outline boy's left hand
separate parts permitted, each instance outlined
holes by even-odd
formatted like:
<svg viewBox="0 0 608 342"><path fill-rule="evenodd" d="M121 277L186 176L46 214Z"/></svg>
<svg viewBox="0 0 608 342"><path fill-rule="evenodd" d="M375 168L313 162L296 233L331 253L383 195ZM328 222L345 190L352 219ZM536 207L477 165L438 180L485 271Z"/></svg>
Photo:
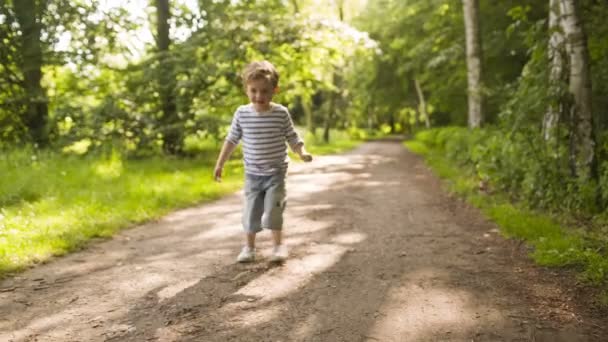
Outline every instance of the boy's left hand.
<svg viewBox="0 0 608 342"><path fill-rule="evenodd" d="M311 162L312 160L313 159L311 154L306 153L302 153L301 155L300 153L300 158L305 162Z"/></svg>

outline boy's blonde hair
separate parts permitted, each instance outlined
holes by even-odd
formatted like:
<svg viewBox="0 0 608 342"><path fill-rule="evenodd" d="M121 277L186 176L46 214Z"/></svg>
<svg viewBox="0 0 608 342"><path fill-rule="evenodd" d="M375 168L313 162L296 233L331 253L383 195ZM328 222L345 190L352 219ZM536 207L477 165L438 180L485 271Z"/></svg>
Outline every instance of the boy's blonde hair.
<svg viewBox="0 0 608 342"><path fill-rule="evenodd" d="M247 65L243 70L241 76L243 84L246 88L248 82L252 80L265 79L269 81L275 89L278 85L279 75L275 67L268 61L264 60L265 61L254 61Z"/></svg>

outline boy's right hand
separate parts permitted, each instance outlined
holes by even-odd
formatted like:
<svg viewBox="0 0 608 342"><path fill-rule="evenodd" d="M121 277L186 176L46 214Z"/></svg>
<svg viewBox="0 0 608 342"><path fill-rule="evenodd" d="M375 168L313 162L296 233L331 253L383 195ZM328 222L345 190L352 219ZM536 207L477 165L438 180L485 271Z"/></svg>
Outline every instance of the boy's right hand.
<svg viewBox="0 0 608 342"><path fill-rule="evenodd" d="M221 182L223 167L223 166L216 165L214 171L214 178L216 182Z"/></svg>

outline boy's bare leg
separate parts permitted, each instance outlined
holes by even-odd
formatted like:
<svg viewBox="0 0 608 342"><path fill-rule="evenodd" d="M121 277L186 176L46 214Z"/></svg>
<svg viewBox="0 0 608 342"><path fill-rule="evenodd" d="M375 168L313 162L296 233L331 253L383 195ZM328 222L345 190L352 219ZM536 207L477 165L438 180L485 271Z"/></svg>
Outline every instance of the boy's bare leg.
<svg viewBox="0 0 608 342"><path fill-rule="evenodd" d="M253 262L255 259L255 239L256 233L246 233L246 245L241 251L237 258L237 261L241 263Z"/></svg>
<svg viewBox="0 0 608 342"><path fill-rule="evenodd" d="M281 262L285 260L288 256L288 252L286 248L282 243L282 230L272 230L272 234L274 246L273 253L270 260L274 262Z"/></svg>
<svg viewBox="0 0 608 342"><path fill-rule="evenodd" d="M281 245L282 241L282 230L278 229L273 229L272 231L272 235L274 246L277 246Z"/></svg>
<svg viewBox="0 0 608 342"><path fill-rule="evenodd" d="M256 233L247 233L246 236L246 240L247 246L254 250L255 246Z"/></svg>

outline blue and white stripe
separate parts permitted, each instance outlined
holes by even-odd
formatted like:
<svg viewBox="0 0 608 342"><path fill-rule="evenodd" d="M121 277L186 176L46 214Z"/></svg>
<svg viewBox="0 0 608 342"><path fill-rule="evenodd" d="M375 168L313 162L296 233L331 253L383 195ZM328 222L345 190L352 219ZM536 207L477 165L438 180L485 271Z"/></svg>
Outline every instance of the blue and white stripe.
<svg viewBox="0 0 608 342"><path fill-rule="evenodd" d="M245 170L246 173L256 175L272 175L286 170L289 160L286 142L293 148L304 143L294 129L293 123L287 108L281 105L272 103L269 111L260 113L255 110L252 104L241 106L235 112L226 140L236 145L242 140Z"/></svg>

